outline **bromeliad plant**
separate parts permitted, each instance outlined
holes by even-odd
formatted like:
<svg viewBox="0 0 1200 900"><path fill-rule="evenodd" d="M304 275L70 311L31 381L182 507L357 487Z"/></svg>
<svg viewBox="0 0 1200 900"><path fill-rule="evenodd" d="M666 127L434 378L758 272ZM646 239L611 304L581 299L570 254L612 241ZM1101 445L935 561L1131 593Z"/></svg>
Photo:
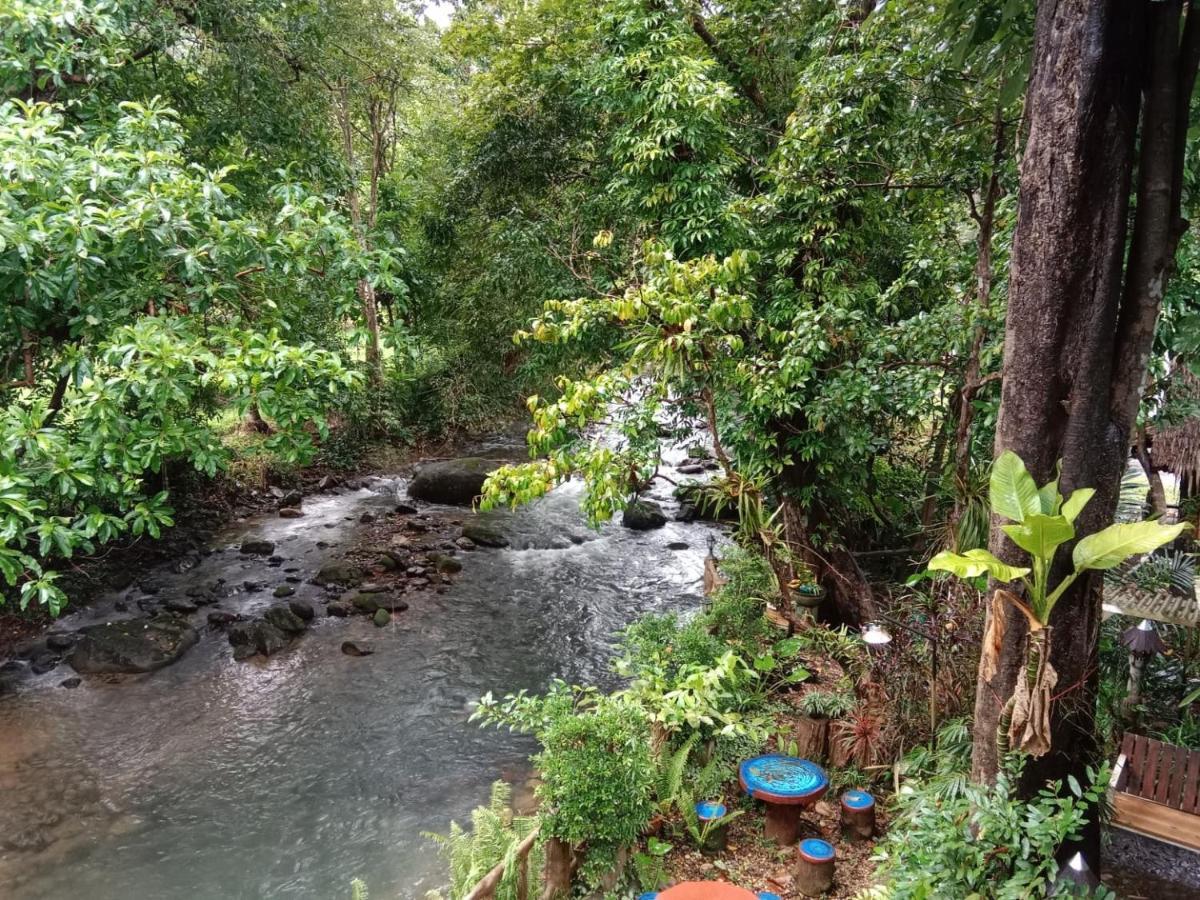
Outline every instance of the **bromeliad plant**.
<svg viewBox="0 0 1200 900"><path fill-rule="evenodd" d="M1067 499L1062 496L1057 478L1039 488L1016 453L1009 451L997 458L990 477L990 510L1011 522L1000 527L1015 545L1029 555L1028 567L1009 565L984 549L975 549L959 554L947 551L934 556L929 570L946 571L966 580L987 576L996 581L1021 586L1024 599L1009 590L996 589L980 667L985 677L994 676L998 652L1007 623L1007 603L1021 611L1029 622L1026 671L1009 703L1009 739L1013 746L1036 756L1049 751L1049 713L1057 675L1049 661L1052 629L1049 624L1053 608L1069 587L1087 571L1112 569L1133 556L1148 553L1168 543L1189 527L1187 523L1169 526L1153 520L1113 525L1079 540L1072 550L1073 570L1052 586L1049 581L1058 549L1076 538L1075 521L1096 491L1092 488L1076 489Z"/></svg>

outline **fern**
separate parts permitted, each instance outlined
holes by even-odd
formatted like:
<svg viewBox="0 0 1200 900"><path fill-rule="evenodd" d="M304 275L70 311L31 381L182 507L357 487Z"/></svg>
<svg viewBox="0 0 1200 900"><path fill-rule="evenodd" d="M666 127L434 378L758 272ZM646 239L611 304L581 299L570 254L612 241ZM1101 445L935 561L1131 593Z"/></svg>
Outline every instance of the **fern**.
<svg viewBox="0 0 1200 900"><path fill-rule="evenodd" d="M517 847L538 825L538 818L515 816L510 807L512 792L511 786L501 780L493 783L489 805L475 808L472 814L472 826L470 833L453 821L448 835L428 834L441 848L448 861L450 870L450 898L462 898L489 872L499 863L505 862L505 873L495 893L496 900L516 900L517 868L514 864ZM532 874L541 872L543 863L542 849L539 844L530 853L528 871Z"/></svg>

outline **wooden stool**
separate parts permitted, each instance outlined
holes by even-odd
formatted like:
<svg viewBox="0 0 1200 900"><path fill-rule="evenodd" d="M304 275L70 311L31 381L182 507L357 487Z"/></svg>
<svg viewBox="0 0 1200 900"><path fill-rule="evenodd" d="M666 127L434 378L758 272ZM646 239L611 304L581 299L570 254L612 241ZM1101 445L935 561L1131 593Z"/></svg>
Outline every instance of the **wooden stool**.
<svg viewBox="0 0 1200 900"><path fill-rule="evenodd" d="M725 817L727 813L726 805L718 801L703 801L695 805L695 810L703 839L700 849L706 853L719 853L725 851L727 844L728 822L718 825L710 824Z"/></svg>
<svg viewBox="0 0 1200 900"><path fill-rule="evenodd" d="M841 796L841 816L843 836L852 841L868 840L874 836L876 823L874 798L867 792L860 790L848 790Z"/></svg>
<svg viewBox="0 0 1200 900"><path fill-rule="evenodd" d="M808 897L819 897L829 890L833 883L835 863L835 850L831 844L823 840L811 838L800 842L797 850L794 877L794 885L801 895Z"/></svg>

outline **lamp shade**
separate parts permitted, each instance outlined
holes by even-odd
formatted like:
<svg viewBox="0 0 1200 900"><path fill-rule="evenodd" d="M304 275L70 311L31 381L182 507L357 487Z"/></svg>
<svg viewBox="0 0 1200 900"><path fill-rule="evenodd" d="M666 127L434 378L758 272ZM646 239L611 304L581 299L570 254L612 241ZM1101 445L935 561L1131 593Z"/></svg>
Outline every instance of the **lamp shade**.
<svg viewBox="0 0 1200 900"><path fill-rule="evenodd" d="M1152 621L1144 618L1138 625L1126 629L1121 635L1121 643L1133 654L1147 657L1162 653L1166 650L1166 646L1158 634Z"/></svg>

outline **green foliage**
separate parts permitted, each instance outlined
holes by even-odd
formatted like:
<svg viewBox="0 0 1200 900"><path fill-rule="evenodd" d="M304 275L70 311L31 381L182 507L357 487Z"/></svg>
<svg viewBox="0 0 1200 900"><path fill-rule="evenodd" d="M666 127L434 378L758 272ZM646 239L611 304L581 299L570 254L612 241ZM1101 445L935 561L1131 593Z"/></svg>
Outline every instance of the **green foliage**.
<svg viewBox="0 0 1200 900"><path fill-rule="evenodd" d="M956 722L944 727L937 751L924 750L908 759L909 778L895 799L895 813L887 836L877 848L877 874L885 886L883 894L891 898L930 898L939 896L1017 898L1046 895L1059 866L1055 858L1063 842L1080 837L1089 813L1102 799L1107 783L1106 772L1089 770L1087 787L1069 778L1070 794L1060 795L1057 784L1045 787L1029 800L1021 799L1015 787L1022 763L1016 756L1009 759L994 785L978 785L969 779L969 744L963 724Z"/></svg>
<svg viewBox="0 0 1200 900"><path fill-rule="evenodd" d="M807 716L826 718L836 718L847 714L857 707L858 702L849 685L841 685L835 690L811 690L802 696L799 703L799 707Z"/></svg>
<svg viewBox="0 0 1200 900"><path fill-rule="evenodd" d="M310 461L327 430L327 411L345 403L360 383L346 350L357 342L355 282L366 277L396 293L401 248L371 250L357 241L350 219L320 189L291 177L286 153L265 171L244 154L219 152L199 115L178 113L155 90L176 91L176 74L191 66L184 98L233 58L222 55L236 40L209 56L164 54L162 71L144 60L209 26L210 9L202 4L187 22L155 4L30 0L8 11L0 109L0 174L6 184L0 203L0 287L9 301L0 305L0 486L0 574L23 606L38 601L56 614L67 600L55 583L54 565L112 540L158 534L172 523L167 469L181 464L211 476L231 461L214 418L219 409L256 414L269 423L270 433L257 449L292 465ZM224 20L227 32L262 40L270 18L251 28L241 6ZM197 155L233 163L211 166L196 163Z"/></svg>
<svg viewBox="0 0 1200 900"><path fill-rule="evenodd" d="M1069 586L1086 570L1111 570L1133 556L1148 553L1169 542L1191 526L1186 523L1169 526L1153 521L1114 524L1078 540L1071 553L1075 569L1052 588L1047 584L1058 547L1075 539L1074 522L1095 492L1093 488L1080 488L1065 499L1059 491L1057 478L1039 489L1018 456L1010 451L1001 455L992 467L990 501L994 513L1015 523L1001 526L1010 539L1030 556L1032 568L1012 567L981 548L959 554L946 551L931 559L929 570L950 572L962 578L973 578L986 574L1001 582L1021 581L1026 589L1033 620L1044 626L1055 604Z"/></svg>
<svg viewBox="0 0 1200 900"><path fill-rule="evenodd" d="M545 810L542 816L544 833L574 845L587 844L589 851L584 878L595 878L611 865L618 848L634 843L653 812L654 767L645 713L622 696L604 696L592 689L572 688L559 682L541 699L522 692L498 702L485 695L471 718L532 734L543 748L533 759L542 780L537 792Z"/></svg>
<svg viewBox="0 0 1200 900"><path fill-rule="evenodd" d="M449 864L451 897L463 897L489 872L498 864L505 862L505 874L496 887L496 900L517 900L517 867L512 864L517 846L540 824L537 817L516 816L510 807L512 792L511 786L501 780L493 784L488 805L477 807L472 813L472 826L469 832L452 822L448 835L427 835L438 843ZM530 851L528 872L540 873L543 862L542 851L539 843Z"/></svg>

